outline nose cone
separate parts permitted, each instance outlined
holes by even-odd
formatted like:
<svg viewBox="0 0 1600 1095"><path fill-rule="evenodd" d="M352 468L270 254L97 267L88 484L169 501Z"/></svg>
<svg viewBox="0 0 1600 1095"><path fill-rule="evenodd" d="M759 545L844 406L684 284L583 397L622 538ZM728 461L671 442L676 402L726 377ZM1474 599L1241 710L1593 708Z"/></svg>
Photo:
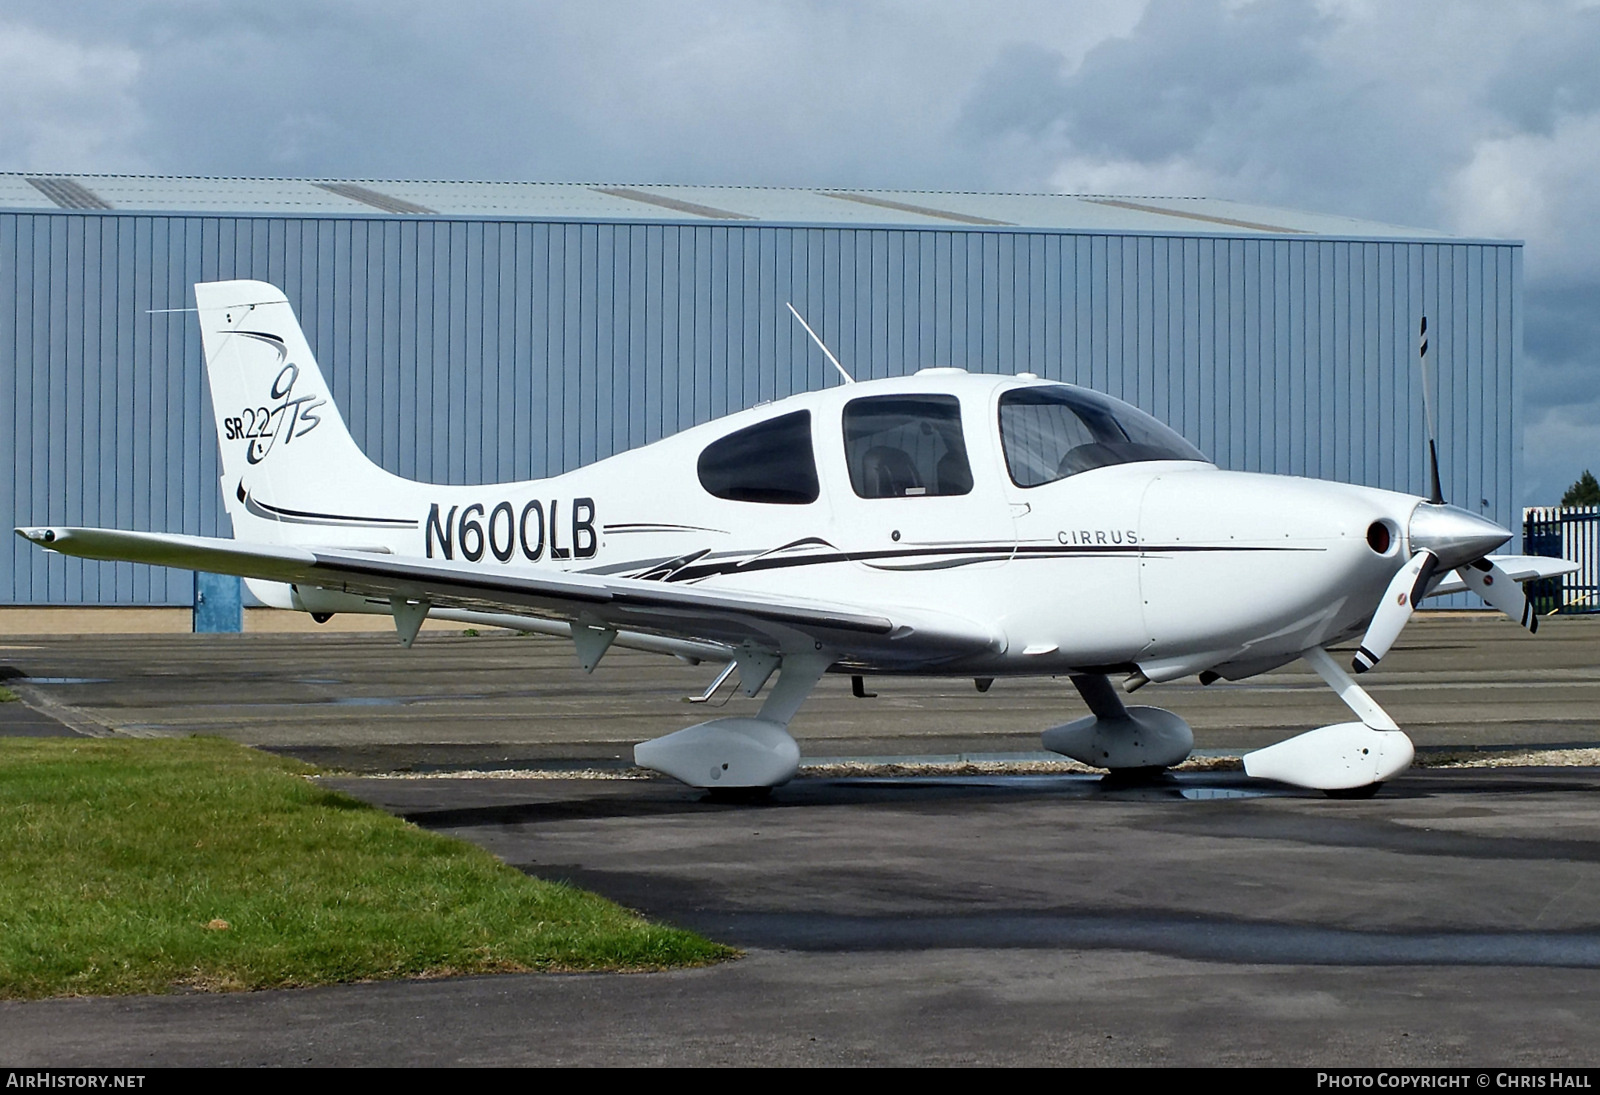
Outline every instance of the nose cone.
<svg viewBox="0 0 1600 1095"><path fill-rule="evenodd" d="M1438 557L1440 570L1449 570L1482 558L1511 539L1511 533L1488 519L1453 506L1423 502L1415 508L1409 524L1409 538L1412 552L1427 549Z"/></svg>

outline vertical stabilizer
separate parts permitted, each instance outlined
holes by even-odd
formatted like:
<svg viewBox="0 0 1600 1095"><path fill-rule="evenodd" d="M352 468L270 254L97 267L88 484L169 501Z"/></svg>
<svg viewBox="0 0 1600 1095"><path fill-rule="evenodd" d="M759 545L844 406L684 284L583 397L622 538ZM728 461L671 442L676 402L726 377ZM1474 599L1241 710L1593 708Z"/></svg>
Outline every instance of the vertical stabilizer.
<svg viewBox="0 0 1600 1095"><path fill-rule="evenodd" d="M287 298L280 289L260 281L199 283L194 287L221 454L223 495L238 537L284 543L387 545L398 532L418 527L413 505L416 486L373 465L350 436Z"/></svg>

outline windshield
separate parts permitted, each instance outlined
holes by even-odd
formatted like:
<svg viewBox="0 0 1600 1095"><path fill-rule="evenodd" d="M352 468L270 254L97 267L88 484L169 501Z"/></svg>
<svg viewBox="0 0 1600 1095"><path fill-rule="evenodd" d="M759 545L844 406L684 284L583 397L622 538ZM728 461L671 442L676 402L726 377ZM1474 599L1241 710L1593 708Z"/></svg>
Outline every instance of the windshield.
<svg viewBox="0 0 1600 1095"><path fill-rule="evenodd" d="M1087 390L1065 385L1039 385L1005 391L999 401L999 425L1005 457L1012 480L1020 487L1035 487L1099 467L1151 460L1205 461L1206 457L1173 430L1126 403Z"/></svg>

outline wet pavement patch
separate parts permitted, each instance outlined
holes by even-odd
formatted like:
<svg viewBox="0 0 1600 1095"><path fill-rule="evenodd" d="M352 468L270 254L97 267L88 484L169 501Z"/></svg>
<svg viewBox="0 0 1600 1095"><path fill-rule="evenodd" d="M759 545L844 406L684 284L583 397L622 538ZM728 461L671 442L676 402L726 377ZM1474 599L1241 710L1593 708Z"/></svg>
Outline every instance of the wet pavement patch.
<svg viewBox="0 0 1600 1095"><path fill-rule="evenodd" d="M766 947L807 951L869 951L1026 948L1135 950L1191 959L1232 963L1295 965L1456 965L1600 968L1600 932L1372 932L1182 916L1123 915L1115 916L1044 912L864 917L810 913L733 912L695 914L684 919L695 930L741 947Z"/></svg>
<svg viewBox="0 0 1600 1095"><path fill-rule="evenodd" d="M36 685L77 685L109 683L109 678L81 677L25 677L18 679L20 683Z"/></svg>

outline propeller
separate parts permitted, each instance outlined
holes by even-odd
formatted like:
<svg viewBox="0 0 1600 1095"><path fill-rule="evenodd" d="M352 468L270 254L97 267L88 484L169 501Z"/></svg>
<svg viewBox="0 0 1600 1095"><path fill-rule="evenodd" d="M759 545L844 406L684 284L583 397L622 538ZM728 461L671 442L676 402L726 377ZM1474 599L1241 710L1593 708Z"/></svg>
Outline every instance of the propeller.
<svg viewBox="0 0 1600 1095"><path fill-rule="evenodd" d="M1534 612L1522 584L1512 579L1500 568L1486 559L1480 559L1456 571L1466 584L1485 602L1519 623L1533 634L1538 630L1538 615Z"/></svg>
<svg viewBox="0 0 1600 1095"><path fill-rule="evenodd" d="M1427 320L1423 316L1419 331L1419 354L1428 440L1430 497L1417 505L1410 519L1407 537L1414 553L1408 562L1392 579L1351 664L1358 674L1372 669L1390 649L1422 599L1442 575L1452 570L1483 600L1533 632L1538 624L1521 586L1486 556L1511 538L1511 533L1488 519L1445 503L1442 491L1432 401Z"/></svg>
<svg viewBox="0 0 1600 1095"><path fill-rule="evenodd" d="M1416 602L1426 595L1428 586L1438 568L1438 556L1426 549L1415 553L1407 564L1392 579L1352 662L1355 672L1362 673L1373 668L1388 651L1414 612Z"/></svg>

